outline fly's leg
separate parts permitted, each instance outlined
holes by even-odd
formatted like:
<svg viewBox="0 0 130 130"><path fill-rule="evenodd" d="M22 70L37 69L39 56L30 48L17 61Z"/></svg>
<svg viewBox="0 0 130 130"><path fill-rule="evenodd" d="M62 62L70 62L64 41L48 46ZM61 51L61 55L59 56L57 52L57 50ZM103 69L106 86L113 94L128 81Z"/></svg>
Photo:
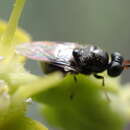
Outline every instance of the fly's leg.
<svg viewBox="0 0 130 130"><path fill-rule="evenodd" d="M94 77L98 79L101 79L102 81L102 86L105 87L105 82L104 77L96 74L94 74ZM106 89L104 92L107 99L107 101L111 102L110 101L110 99L106 91Z"/></svg>
<svg viewBox="0 0 130 130"><path fill-rule="evenodd" d="M77 83L78 80L77 79L76 75L73 76L75 82Z"/></svg>
<svg viewBox="0 0 130 130"><path fill-rule="evenodd" d="M72 88L75 89L71 92L70 97L71 100L74 98L77 86L77 85L74 87L76 88ZM74 73L73 77L75 84L77 84L78 81L78 80L75 74Z"/></svg>
<svg viewBox="0 0 130 130"><path fill-rule="evenodd" d="M101 79L102 81L102 86L105 86L105 82L104 77L96 74L94 74L94 77L98 79Z"/></svg>

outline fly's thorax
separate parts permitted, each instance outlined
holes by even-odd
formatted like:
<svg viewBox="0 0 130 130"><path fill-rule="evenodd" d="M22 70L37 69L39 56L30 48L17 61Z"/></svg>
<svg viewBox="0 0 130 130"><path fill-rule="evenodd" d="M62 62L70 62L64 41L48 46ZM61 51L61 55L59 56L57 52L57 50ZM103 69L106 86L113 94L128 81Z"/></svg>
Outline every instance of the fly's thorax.
<svg viewBox="0 0 130 130"><path fill-rule="evenodd" d="M73 54L74 58L80 69L81 73L88 74L90 74L94 72L96 73L104 71L106 68L107 70L108 60L109 60L108 55L107 53L98 47L92 45L88 45L90 46L87 46L83 48L78 49L78 48L73 51Z"/></svg>

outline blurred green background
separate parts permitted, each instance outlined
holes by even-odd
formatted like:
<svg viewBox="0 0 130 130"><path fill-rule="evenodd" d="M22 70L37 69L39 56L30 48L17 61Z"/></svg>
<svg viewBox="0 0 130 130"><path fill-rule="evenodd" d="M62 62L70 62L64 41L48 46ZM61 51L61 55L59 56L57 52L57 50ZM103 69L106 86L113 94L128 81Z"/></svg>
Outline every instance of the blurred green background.
<svg viewBox="0 0 130 130"><path fill-rule="evenodd" d="M97 45L103 48L109 52L118 51L122 53L126 59L130 58L130 0L27 0L21 19L19 26L23 28L32 35L33 40L44 40L65 41L69 41L93 44ZM12 7L14 0L0 0L0 19L8 20ZM130 71L123 74L123 81L125 82L130 81ZM41 73L34 64L31 64L35 62L31 61L31 63L27 67L31 65L33 71L37 73Z"/></svg>
<svg viewBox="0 0 130 130"><path fill-rule="evenodd" d="M118 51L122 53L126 58L130 58L130 54L129 49L130 45L130 7L129 9L130 1L128 0L72 0L27 0L21 19L21 20L19 25L24 28L27 32L31 34L33 40L47 40L64 41L68 41L79 42L88 44L95 44L105 49L109 52ZM7 20L10 14L14 0L0 0L0 18Z"/></svg>

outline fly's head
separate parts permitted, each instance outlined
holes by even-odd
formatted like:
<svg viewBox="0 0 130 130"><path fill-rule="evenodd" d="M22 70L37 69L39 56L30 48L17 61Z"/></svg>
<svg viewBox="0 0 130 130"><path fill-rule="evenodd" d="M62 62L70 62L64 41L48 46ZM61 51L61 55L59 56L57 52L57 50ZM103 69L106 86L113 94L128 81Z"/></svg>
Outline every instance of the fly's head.
<svg viewBox="0 0 130 130"><path fill-rule="evenodd" d="M111 62L109 63L107 71L109 76L114 77L116 77L120 75L123 71L125 67L124 64L124 60L123 56L119 53L117 52L115 52L111 54Z"/></svg>

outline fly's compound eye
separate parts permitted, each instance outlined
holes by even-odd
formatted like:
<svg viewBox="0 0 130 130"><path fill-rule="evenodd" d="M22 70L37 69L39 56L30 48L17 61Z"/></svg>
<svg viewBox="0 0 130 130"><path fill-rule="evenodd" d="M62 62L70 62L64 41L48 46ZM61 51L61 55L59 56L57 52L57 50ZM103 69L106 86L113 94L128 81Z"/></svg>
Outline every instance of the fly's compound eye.
<svg viewBox="0 0 130 130"><path fill-rule="evenodd" d="M116 62L112 62L109 66L109 67L107 71L109 76L114 77L118 76L122 73L123 69L122 65L120 63Z"/></svg>
<svg viewBox="0 0 130 130"><path fill-rule="evenodd" d="M112 61L119 62L121 65L123 63L124 59L122 55L118 52L115 52L111 54L111 57Z"/></svg>
<svg viewBox="0 0 130 130"><path fill-rule="evenodd" d="M107 72L108 70L108 75L112 77L114 77L119 76L122 72L124 68L122 64L124 60L123 59L122 55L120 53L116 52L112 54L111 57L112 60L108 67Z"/></svg>

